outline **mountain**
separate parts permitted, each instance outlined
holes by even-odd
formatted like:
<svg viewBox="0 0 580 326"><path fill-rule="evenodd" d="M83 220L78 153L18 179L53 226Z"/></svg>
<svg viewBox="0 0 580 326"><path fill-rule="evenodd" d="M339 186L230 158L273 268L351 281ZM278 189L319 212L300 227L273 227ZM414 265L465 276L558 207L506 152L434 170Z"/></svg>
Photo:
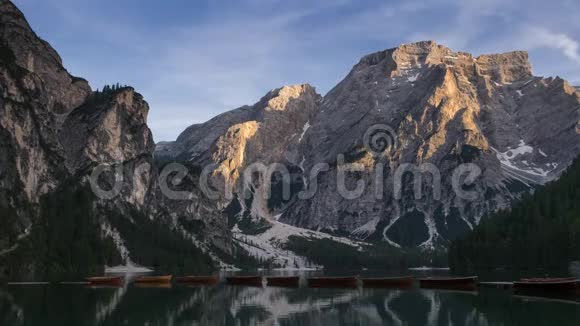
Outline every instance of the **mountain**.
<svg viewBox="0 0 580 326"><path fill-rule="evenodd" d="M235 237L261 232L282 223L364 242L383 242L395 247L416 247L431 249L447 246L450 241L472 229L488 213L509 207L511 203L539 186L557 178L580 152L579 93L562 78L546 78L533 76L527 53L522 51L478 56L455 51L431 41L403 45L364 56L338 85L322 98L310 85L286 86L270 92L255 105L242 107L218 116L208 122L188 127L175 141L158 144L155 157L191 163L207 170L216 180L212 189L220 189L222 195L232 191L232 196L221 196L221 206L226 208ZM256 169L263 171L261 179L253 178ZM352 193L360 183L366 191ZM283 196L284 185L290 189L288 196Z"/></svg>
<svg viewBox="0 0 580 326"><path fill-rule="evenodd" d="M245 106L223 114L205 123L189 127L173 143L164 143L157 147L155 154L157 158L188 162L201 167L211 167L213 173L221 177L217 184L212 184L220 189L221 196L219 200L221 207L231 204L231 198L225 198L225 189L230 189L241 198L245 195L244 172L254 168L253 164L257 163L265 166L289 160L294 161L287 168L295 172L300 170L299 155L299 144L307 128L308 121L314 118L318 111L321 98L310 85L294 85L272 90L257 103L252 106ZM242 212L251 212L252 217L273 219L275 212L268 204L273 204L259 200L263 196L255 196L255 200L249 201L250 205L246 207L246 201L235 199Z"/></svg>
<svg viewBox="0 0 580 326"><path fill-rule="evenodd" d="M580 260L580 159L577 159L558 180L550 183L538 190L532 195L525 196L522 200L509 209L494 213L466 236L456 240L450 245L449 256L450 266L457 270L487 269L516 267L522 269L533 269L540 268L558 270L567 270L571 262Z"/></svg>
<svg viewBox="0 0 580 326"><path fill-rule="evenodd" d="M107 87L102 91L92 91L86 80L69 75L56 51L34 33L19 10L9 1L1 0L0 5L0 153L0 224L0 277L27 279L43 279L68 275L86 275L100 273L105 265L125 264L130 265L134 262L158 268L207 269L214 262L200 248L197 238L181 226L167 211L163 202L157 199L157 168L153 159L154 142L146 121L149 107L140 94L130 87ZM229 244L221 246L229 251Z"/></svg>
<svg viewBox="0 0 580 326"><path fill-rule="evenodd" d="M104 266L149 267L160 271L193 272L244 267L305 268L445 264L440 249L478 224L484 215L510 206L513 201L559 176L580 152L579 93L563 79L534 77L525 51L475 57L463 52L455 52L432 41L409 44L365 56L337 86L323 97L309 84L286 86L272 90L253 105L238 108L186 129L175 141L155 144L147 122L149 104L133 87L116 85L93 91L86 80L68 74L57 52L34 33L19 10L9 0L0 0L0 224L0 278L34 279L69 278L102 273Z"/></svg>

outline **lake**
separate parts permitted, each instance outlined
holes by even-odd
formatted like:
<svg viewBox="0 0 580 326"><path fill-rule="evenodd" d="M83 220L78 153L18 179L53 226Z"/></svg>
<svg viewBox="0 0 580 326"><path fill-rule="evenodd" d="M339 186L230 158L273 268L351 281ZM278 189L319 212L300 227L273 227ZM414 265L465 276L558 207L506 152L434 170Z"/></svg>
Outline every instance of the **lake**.
<svg viewBox="0 0 580 326"><path fill-rule="evenodd" d="M580 301L576 298L542 298L514 295L511 290L487 289L471 292L414 289L406 290L376 289L311 289L305 286L292 289L284 288L232 286L221 284L211 287L191 287L176 285L166 288L142 288L129 285L118 288L93 288L78 284L62 285L5 285L0 288L0 325L228 325L551 325L580 325Z"/></svg>

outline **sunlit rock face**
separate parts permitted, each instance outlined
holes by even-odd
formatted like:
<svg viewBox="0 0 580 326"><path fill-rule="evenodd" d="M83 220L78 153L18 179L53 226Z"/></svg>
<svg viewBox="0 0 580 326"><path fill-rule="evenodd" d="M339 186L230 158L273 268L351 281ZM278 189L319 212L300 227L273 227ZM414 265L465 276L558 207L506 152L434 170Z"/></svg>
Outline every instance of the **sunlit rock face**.
<svg viewBox="0 0 580 326"><path fill-rule="evenodd" d="M442 245L473 227L486 213L508 206L511 201L526 192L557 177L580 152L579 131L579 96L576 89L560 78L533 77L527 53L522 51L478 56L455 51L431 41L403 45L363 57L343 80L322 99L308 85L285 87L269 93L257 104L227 112L203 124L191 126L175 142L159 144L156 155L190 161L200 165L217 164L215 172L234 185L238 199L245 192L239 181L243 170L254 163L286 165L294 176L297 171L300 189L317 183L317 190L313 197L303 200L293 194L292 200L282 204L262 201L256 196L239 203L238 217L251 216L255 219L277 219L289 224L367 240L382 240L397 246L417 246L429 248ZM367 190L355 198L347 198L340 192L337 177L341 162L358 165L362 171L345 175L345 186L352 191L361 180ZM468 201L453 188L453 173L466 164L474 164L480 172L474 183L465 185L464 174L457 189L476 193ZM406 163L417 168L427 165L420 188L421 197L415 196L413 179L409 173L396 174ZM392 146L381 148L384 142L368 143L382 128ZM328 163L329 170L312 177L310 172L320 163ZM394 191L398 175L403 181L400 191ZM433 185L440 178L440 192L436 194ZM383 186L376 185L377 174L383 176ZM259 193L259 186L251 184L252 193ZM433 177L433 166L438 172Z"/></svg>
<svg viewBox="0 0 580 326"><path fill-rule="evenodd" d="M254 163L266 165L281 163L292 169L297 169L302 158L299 152L299 147L310 120L316 116L321 98L309 84L282 87L271 91L252 106L245 106L223 114L203 124L194 125L185 130L174 143L161 143L155 154L157 158L167 158L204 167L213 166L213 174L218 189L232 188L240 198L244 190L243 175L247 168ZM256 201L246 203L242 199L239 203L242 210L253 211L252 215L257 218L270 218L276 213L263 202L258 202L259 196L255 196ZM217 201L222 208L228 206L231 200L222 196ZM251 190L260 192L258 188Z"/></svg>
<svg viewBox="0 0 580 326"><path fill-rule="evenodd" d="M303 135L303 129L305 124L316 116L321 98L309 84L288 86L273 90L267 94L257 103L252 106L246 106L227 112L212 119L205 123L191 126L182 133L174 143L163 143L158 149L155 155L175 157L182 160L188 160L201 165L215 162L225 169L224 174L234 182L239 178L239 174L243 168L252 163L257 162L269 163L286 160L286 153L296 148Z"/></svg>
<svg viewBox="0 0 580 326"><path fill-rule="evenodd" d="M68 117L60 134L61 141L66 150L67 168L73 173L80 169L86 168L89 162L113 163L131 160L143 155L151 155L154 145L151 132L147 126L147 115L150 108L141 95L137 93L131 88L127 87L100 103L86 103L75 110ZM126 131L133 128L131 133Z"/></svg>
<svg viewBox="0 0 580 326"><path fill-rule="evenodd" d="M68 116L59 134L60 141L65 153L65 166L71 175L83 176L84 182L90 182L87 178L91 175L94 168L100 165L115 166L123 166L123 187L117 199L127 203L143 211L156 209L157 204L153 198L156 184L157 172L154 165L153 158L154 144L151 132L147 125L147 117L149 106L142 96L130 87L125 87L100 100L89 100L71 112Z"/></svg>

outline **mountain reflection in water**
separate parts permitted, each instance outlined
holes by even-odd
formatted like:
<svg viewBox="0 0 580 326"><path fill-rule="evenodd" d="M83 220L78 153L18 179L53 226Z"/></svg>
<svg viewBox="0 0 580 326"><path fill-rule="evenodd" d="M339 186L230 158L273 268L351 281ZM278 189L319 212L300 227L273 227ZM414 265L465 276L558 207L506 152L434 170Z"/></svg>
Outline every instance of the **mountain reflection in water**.
<svg viewBox="0 0 580 326"><path fill-rule="evenodd" d="M131 286L120 288L101 288L93 289L78 285L44 286L10 286L0 289L0 325L332 325L580 325L580 306L573 301L532 300L528 298L512 296L509 291L497 290L486 290L478 293L424 290L352 289L334 289L233 287L221 284L215 287L195 287L175 286L171 288L138 288Z"/></svg>

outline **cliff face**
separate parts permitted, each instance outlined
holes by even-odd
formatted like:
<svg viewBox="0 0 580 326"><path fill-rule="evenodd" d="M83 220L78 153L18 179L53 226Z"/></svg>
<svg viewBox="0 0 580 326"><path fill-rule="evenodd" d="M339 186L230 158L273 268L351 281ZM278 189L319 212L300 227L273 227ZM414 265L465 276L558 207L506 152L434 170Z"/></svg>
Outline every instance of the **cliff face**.
<svg viewBox="0 0 580 326"><path fill-rule="evenodd" d="M158 255L177 243L192 256L200 253L192 249L195 243L202 244L178 224L166 210L157 192L158 172L153 158L154 144L151 132L147 126L148 103L129 86L104 92L93 92L85 80L72 76L66 71L56 51L34 33L19 10L9 1L1 0L0 5L0 153L0 248L0 276L28 279L43 278L61 273L95 273L106 264L137 263L153 265L149 248L143 245L142 237L145 233ZM76 261L75 266L70 266L58 260L63 257ZM226 252L229 248L222 238L219 243ZM224 227L222 232L225 238L229 231ZM94 189L102 189L105 196ZM164 257L176 253L163 253Z"/></svg>
<svg viewBox="0 0 580 326"><path fill-rule="evenodd" d="M0 250L12 247L16 238L28 236L35 208L25 208L27 203L37 203L40 197L58 186L61 176L65 172L63 165L62 148L58 141L57 133L68 113L83 102L91 91L86 81L72 76L63 68L60 57L50 46L35 35L18 9L8 1L0 1L0 152L0 206L15 210L19 218L2 222L3 226L0 237ZM5 215L0 218L8 219Z"/></svg>
<svg viewBox="0 0 580 326"><path fill-rule="evenodd" d="M147 126L147 115L150 108L141 95L137 93L130 87L126 87L108 96L104 95L102 100L89 101L76 109L68 116L59 135L60 140L64 147L66 155L66 165L71 174L84 169L92 162L107 163L111 164L131 160L143 155L151 155L154 145L151 132Z"/></svg>
<svg viewBox="0 0 580 326"><path fill-rule="evenodd" d="M158 145L157 154L189 160L203 166L211 163L218 164L213 173L223 173L225 180L236 183L243 170L255 163L267 165L282 163L294 177L290 182L299 189L316 187L314 195L302 200L293 191L292 198L281 205L257 196L264 183L236 184L234 200L238 221L250 216L255 220L262 218L365 240L381 240L396 246L416 246L431 248L442 245L476 225L484 214L508 206L512 200L540 185L556 178L580 152L579 130L579 94L567 82L559 78L533 77L527 53L521 51L475 57L428 41L404 45L365 56L340 83L322 99L310 92L298 92L299 97L283 95L311 87L299 86L287 87L269 94L254 106L241 108L221 115L204 124L192 126L182 133L175 142ZM366 190L354 198L345 198L336 177L345 163L358 170L345 175L344 184L347 190L354 190L361 181ZM454 188L454 172L468 168L458 175L459 185ZM312 174L322 162L329 171ZM476 173L473 182L464 182L468 172ZM276 114L283 118L267 121L268 114ZM472 192L475 197L466 199L462 192ZM383 179L382 185L376 185L377 174ZM423 177L417 189L413 180ZM433 182L442 190L435 194Z"/></svg>

